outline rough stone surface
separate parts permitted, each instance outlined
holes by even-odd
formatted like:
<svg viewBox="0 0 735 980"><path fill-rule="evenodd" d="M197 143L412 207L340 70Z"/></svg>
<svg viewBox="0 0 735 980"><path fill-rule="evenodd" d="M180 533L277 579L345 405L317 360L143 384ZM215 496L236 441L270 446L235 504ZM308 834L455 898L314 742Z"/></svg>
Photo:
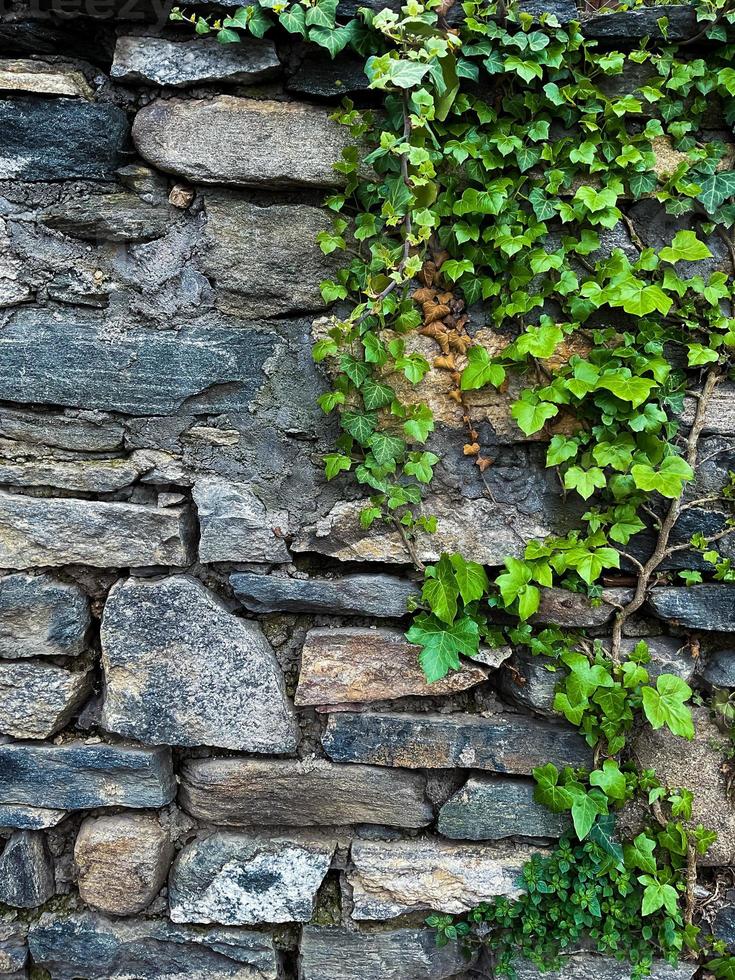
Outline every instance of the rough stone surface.
<svg viewBox="0 0 735 980"><path fill-rule="evenodd" d="M72 914L45 913L30 929L29 944L34 961L49 972L53 980L76 980L81 976L88 980L242 980L279 980L280 974L272 938L269 934L241 929L200 929L174 925L168 921L152 919L112 920L93 913L84 912Z"/></svg>
<svg viewBox="0 0 735 980"><path fill-rule="evenodd" d="M93 93L82 72L68 66L51 66L46 63L27 59L0 59L0 91L9 91L31 93L38 95L86 98L92 97Z"/></svg>
<svg viewBox="0 0 735 980"><path fill-rule="evenodd" d="M148 82L158 85L181 87L196 83L216 82L251 83L263 80L278 73L280 65L273 42L244 37L239 44L221 45L214 38L195 38L181 43L158 37L120 36L116 41L114 59L110 72L112 78L125 82Z"/></svg>
<svg viewBox="0 0 735 980"><path fill-rule="evenodd" d="M604 14L584 20L583 31L585 37L611 42L632 44L646 35L661 41L662 36L658 21L662 16L668 19L667 38L669 42L681 41L697 33L696 12L688 6L668 5L655 6L622 12L617 12L613 15Z"/></svg>
<svg viewBox="0 0 735 980"><path fill-rule="evenodd" d="M716 914L712 926L713 935L727 944L731 951L735 943L735 905L731 904L726 904L721 907ZM731 903L733 899L732 891L725 896Z"/></svg>
<svg viewBox="0 0 735 980"><path fill-rule="evenodd" d="M559 588L542 588L539 610L532 618L531 623L552 624L565 628L587 628L600 626L609 622L615 610L615 606L605 600L606 595L614 602L620 602L628 590L618 589L605 590L603 597L599 604L595 605L585 596Z"/></svg>
<svg viewBox="0 0 735 980"><path fill-rule="evenodd" d="M252 100L220 95L211 100L155 101L138 113L133 126L133 138L140 155L157 168L197 183L280 187L296 185L322 187L340 184L341 178L331 169L350 139L345 129L329 119L327 110L303 104Z"/></svg>
<svg viewBox="0 0 735 980"><path fill-rule="evenodd" d="M457 944L450 944L441 949L437 948L434 933L428 929L399 929L387 931L359 932L343 928L324 928L308 926L303 929L300 951L299 980L449 980L465 970L468 964Z"/></svg>
<svg viewBox="0 0 735 980"><path fill-rule="evenodd" d="M17 830L8 840L0 856L0 902L15 908L36 908L51 898L55 891L53 863L43 833L39 831Z"/></svg>
<svg viewBox="0 0 735 980"><path fill-rule="evenodd" d="M18 804L35 807L72 810L108 806L125 806L133 808L159 807L168 804L175 796L176 786L169 750L164 748L145 748L75 742L58 745L39 745L17 742L0 745L0 798L4 804Z"/></svg>
<svg viewBox="0 0 735 980"><path fill-rule="evenodd" d="M64 728L81 706L91 689L92 675L90 670L73 672L47 663L26 661L14 662L0 661L0 733L11 735L17 738L40 739L49 737Z"/></svg>
<svg viewBox="0 0 735 980"><path fill-rule="evenodd" d="M78 99L43 98L30 96L0 99L0 130L4 134L0 151L0 179L19 179L32 182L81 179L103 180L112 178L128 139L128 122L123 110L111 104L97 104Z"/></svg>
<svg viewBox="0 0 735 980"><path fill-rule="evenodd" d="M499 688L504 697L540 715L551 717L556 715L553 706L556 689L563 676L563 672L547 669L554 666L551 658L536 656L525 650L520 650L515 653L512 659L504 664L499 674Z"/></svg>
<svg viewBox="0 0 735 980"><path fill-rule="evenodd" d="M203 562L216 562L220 561L286 563L292 559L283 537L288 531L288 513L284 511L269 511L249 486L214 478L197 480L193 490L193 498L197 508L200 527L199 559Z"/></svg>
<svg viewBox="0 0 735 980"><path fill-rule="evenodd" d="M725 583L709 583L685 587L664 587L653 590L649 598L649 606L660 618L669 620L680 626L710 631L728 631L735 630L735 584Z"/></svg>
<svg viewBox="0 0 735 980"><path fill-rule="evenodd" d="M369 763L410 768L474 768L516 774L529 774L534 767L550 761L557 765L588 766L591 759L590 751L577 731L563 725L514 715L483 716L463 714L446 715L402 713L340 713L330 715L322 741L327 754L335 761Z"/></svg>
<svg viewBox="0 0 735 980"><path fill-rule="evenodd" d="M384 920L408 913L432 910L457 914L495 896L518 897L522 892L517 883L522 868L534 852L531 848L516 845L496 847L485 845L456 844L426 839L387 841L356 840L351 847L352 868L347 875L352 888L354 905L352 915L354 919Z"/></svg>
<svg viewBox="0 0 735 980"><path fill-rule="evenodd" d="M66 815L66 811L58 809L47 809L29 806L0 804L0 828L11 828L33 830L47 829L55 826L61 822Z"/></svg>
<svg viewBox="0 0 735 980"><path fill-rule="evenodd" d="M78 874L79 897L88 905L103 912L118 915L130 915L143 911L152 901L165 883L173 855L173 846L168 833L155 814L124 813L87 818L81 825L74 848L74 858Z"/></svg>
<svg viewBox="0 0 735 980"><path fill-rule="evenodd" d="M217 283L217 307L228 312L250 311L258 316L281 314L304 310L321 310L325 306L319 286L321 281L331 277L336 263L323 254L316 240L318 233L331 228L331 221L323 209L306 205L271 205L264 207L232 193L209 191L205 195L206 216L205 237L207 249L201 260L202 271Z"/></svg>
<svg viewBox="0 0 735 980"><path fill-rule="evenodd" d="M25 969L28 957L28 948L26 938L27 929L19 922L12 912L7 918L0 919L0 976L5 980L25 980L27 973Z"/></svg>
<svg viewBox="0 0 735 980"><path fill-rule="evenodd" d="M157 508L137 504L63 498L44 498L0 492L0 567L18 569L69 564L86 564L98 567L130 567L155 565L180 566L189 564L191 557L189 544L191 527L187 508Z"/></svg>
<svg viewBox="0 0 735 980"><path fill-rule="evenodd" d="M288 77L286 87L289 92L312 97L334 99L358 93L363 93L369 91L369 82L364 70L364 59L359 56L343 53L334 59L325 59L319 54L308 52L298 66Z"/></svg>
<svg viewBox="0 0 735 980"><path fill-rule="evenodd" d="M493 840L516 836L557 838L569 828L569 821L566 815L553 813L533 800L534 784L531 780L473 775L462 788L444 804L439 813L437 828L442 835L451 839Z"/></svg>
<svg viewBox="0 0 735 980"><path fill-rule="evenodd" d="M647 730L635 741L634 750L642 768L654 768L659 780L666 786L690 788L693 792L692 825L702 824L718 833L717 839L699 863L706 865L731 865L735 859L735 808L729 796L724 768L726 737L710 718L707 707L694 707L693 711L695 726L695 740L690 742L674 736L664 728L657 731Z"/></svg>
<svg viewBox="0 0 735 980"><path fill-rule="evenodd" d="M380 618L400 618L407 615L407 602L410 596L418 594L418 586L409 580L385 574L344 575L331 579L311 577L307 579L249 573L236 573L230 576L230 583L236 596L246 609L255 613L283 612L296 613L321 613L344 615L374 616Z"/></svg>
<svg viewBox="0 0 735 980"><path fill-rule="evenodd" d="M96 452L113 451L122 448L124 434L123 424L111 416L99 411L69 410L57 412L4 407L0 417L0 435L6 438L63 450Z"/></svg>
<svg viewBox="0 0 735 980"><path fill-rule="evenodd" d="M129 579L114 586L105 605L101 634L106 690L102 721L107 730L155 744L206 745L274 754L294 751L299 737L278 663L258 624L232 616L217 597L193 578L175 576L160 580Z"/></svg>
<svg viewBox="0 0 735 980"><path fill-rule="evenodd" d="M313 915L316 893L329 868L336 842L323 840L305 841L283 837L267 838L227 832L217 832L197 839L180 852L173 867L169 883L170 914L173 922L220 923L226 925L241 925L308 921Z"/></svg>
<svg viewBox="0 0 735 980"><path fill-rule="evenodd" d="M74 237L92 241L129 242L146 241L164 236L176 217L176 211L164 205L150 205L133 193L117 193L113 194L95 194L50 207L42 213L41 218L44 225Z"/></svg>
<svg viewBox="0 0 735 980"><path fill-rule="evenodd" d="M418 773L393 771L373 766L338 765L322 760L259 760L235 758L186 760L181 771L180 805L196 819L217 825L258 827L264 825L303 826L317 825L379 824L417 829L431 822L434 811L425 796L425 778Z"/></svg>
<svg viewBox="0 0 735 980"><path fill-rule="evenodd" d="M716 687L735 687L735 650L730 648L719 650L708 656L702 669L702 675L707 682Z"/></svg>
<svg viewBox="0 0 735 980"><path fill-rule="evenodd" d="M631 980L632 968L627 962L583 952L576 952L562 956L563 965L559 970L541 971L528 960L520 958L514 963L519 980L593 980ZM662 960L654 960L651 967L651 980L689 980L697 970L696 962L681 962L677 966L673 966Z"/></svg>
<svg viewBox="0 0 735 980"><path fill-rule="evenodd" d="M170 414L186 404L193 410L207 411L246 409L264 381L263 366L279 345L274 333L249 327L227 327L206 319L163 330L147 329L129 321L118 324L96 314L73 312L50 316L45 310L29 309L16 313L0 333L0 397L4 400L111 410L136 414Z"/></svg>
<svg viewBox="0 0 735 980"><path fill-rule="evenodd" d="M458 671L452 671L443 679L431 684L427 683L418 656L420 649L406 640L402 631L383 628L352 627L340 629L317 627L308 632L302 649L299 681L295 696L296 705L356 703L400 698L406 696L439 696L458 692L473 687L487 679L487 672L479 666L469 665Z"/></svg>
<svg viewBox="0 0 735 980"><path fill-rule="evenodd" d="M15 574L0 578L0 657L17 658L40 656L76 656L84 650L90 622L89 601L82 591L76 586L59 581L48 575Z"/></svg>

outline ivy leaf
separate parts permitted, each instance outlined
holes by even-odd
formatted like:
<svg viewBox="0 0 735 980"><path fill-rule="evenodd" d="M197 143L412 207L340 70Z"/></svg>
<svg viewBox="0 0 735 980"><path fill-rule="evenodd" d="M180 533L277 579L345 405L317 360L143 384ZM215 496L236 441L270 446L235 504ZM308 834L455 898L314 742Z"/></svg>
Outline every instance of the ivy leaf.
<svg viewBox="0 0 735 980"><path fill-rule="evenodd" d="M563 332L557 325L545 325L537 327L528 328L517 340L514 345L520 354L529 354L534 357L543 359L551 357L559 343L563 340Z"/></svg>
<svg viewBox="0 0 735 980"><path fill-rule="evenodd" d="M422 597L428 604L432 612L438 619L450 624L454 621L457 611L457 601L459 594L459 588L452 564L448 555L443 554L438 563L434 566L430 577L425 579L422 591Z"/></svg>
<svg viewBox="0 0 735 980"><path fill-rule="evenodd" d="M468 616L462 617L450 626L446 626L431 615L419 614L405 636L409 642L423 647L420 657L420 662L428 682L433 683L443 678L452 669L457 670L461 669L460 654L471 655L477 652L479 645L479 629L477 623Z"/></svg>
<svg viewBox="0 0 735 980"><path fill-rule="evenodd" d="M383 383L378 382L367 376L361 388L361 392L365 406L368 410L372 410L387 406L393 401L395 394L391 387Z"/></svg>
<svg viewBox="0 0 735 980"><path fill-rule="evenodd" d="M671 246L665 247L658 252L660 260L674 264L679 261L695 261L713 257L711 251L704 243L699 240L694 232L682 230L675 235Z"/></svg>
<svg viewBox="0 0 735 980"><path fill-rule="evenodd" d="M455 573L456 581L463 601L466 605L475 600L481 599L489 590L490 586L488 578L483 566L475 562L469 561L459 554L453 554L449 556Z"/></svg>
<svg viewBox="0 0 735 980"><path fill-rule="evenodd" d="M394 437L382 432L376 432L369 439L368 444L376 460L381 467L391 463L402 455L406 447L402 439Z"/></svg>
<svg viewBox="0 0 735 980"><path fill-rule="evenodd" d="M726 199L735 196L735 171L727 171L723 172L716 172L701 184L701 188L698 199L709 214L714 214Z"/></svg>
<svg viewBox="0 0 735 980"><path fill-rule="evenodd" d="M575 793L571 811L574 828L578 838L580 841L585 839L589 833L600 811L598 804L592 794L581 789Z"/></svg>
<svg viewBox="0 0 735 980"><path fill-rule="evenodd" d="M678 894L675 888L669 884L662 884L656 879L648 875L639 876L639 882L645 886L641 912L644 917L654 913L664 906L671 917L678 917Z"/></svg>
<svg viewBox="0 0 735 980"><path fill-rule="evenodd" d="M632 844L624 844L625 865L630 868L637 868L644 872L652 875L656 873L656 861L653 855L656 847L656 842L645 833L641 833L634 839Z"/></svg>
<svg viewBox="0 0 735 980"><path fill-rule="evenodd" d="M412 406L411 413L411 418L404 422L403 427L405 435L410 439L423 444L434 429L434 420L432 411L427 405L423 404Z"/></svg>
<svg viewBox="0 0 735 980"><path fill-rule="evenodd" d="M325 469L325 473L327 480L331 480L341 472L350 470L352 463L349 457L338 453L333 453L324 456Z"/></svg>
<svg viewBox="0 0 735 980"><path fill-rule="evenodd" d="M614 838L615 818L613 814L605 814L598 817L591 829L589 835L590 841L596 843L608 854L615 859L619 870L623 870L625 862L623 848Z"/></svg>
<svg viewBox="0 0 735 980"><path fill-rule="evenodd" d="M305 38L307 34L306 28L305 9L299 4L295 4L278 14L279 21L286 31L299 34Z"/></svg>
<svg viewBox="0 0 735 980"><path fill-rule="evenodd" d="M651 727L657 730L666 725L672 733L690 740L694 738L694 729L691 712L685 705L692 695L692 689L678 676L670 674L661 674L656 680L656 689L644 686L642 690L643 708Z"/></svg>
<svg viewBox="0 0 735 980"><path fill-rule="evenodd" d="M317 27L334 28L335 22L338 0L318 0L315 4L307 9L305 19L307 25Z"/></svg>
<svg viewBox="0 0 735 980"><path fill-rule="evenodd" d="M460 386L462 390L475 390L490 384L497 388L505 381L505 371L502 366L492 363L489 353L484 347L478 345L471 347L467 354L468 363L462 372Z"/></svg>
<svg viewBox="0 0 735 980"><path fill-rule="evenodd" d="M413 452L409 454L409 460L404 466L404 471L408 476L413 476L422 483L426 484L430 483L433 477L433 468L440 458L433 453L428 452Z"/></svg>
<svg viewBox="0 0 735 980"><path fill-rule="evenodd" d="M595 488L603 488L607 485L607 480L603 471L598 467L592 467L586 470L577 466L573 466L566 470L564 477L564 485L566 489L573 489L577 491L582 498L586 500L590 498L594 492Z"/></svg>
<svg viewBox="0 0 735 980"><path fill-rule="evenodd" d="M377 416L372 413L361 413L353 411L345 411L342 415L341 421L342 427L362 445L367 445L368 441L375 430L377 423Z"/></svg>
<svg viewBox="0 0 735 980"><path fill-rule="evenodd" d="M505 564L507 571L496 578L496 584L500 590L504 602L508 607L516 599L521 591L531 582L532 572L529 566L522 560L510 557L505 559Z"/></svg>
<svg viewBox="0 0 735 980"><path fill-rule="evenodd" d="M647 400L656 384L654 380L638 377L628 377L621 373L603 374L596 383L596 388L607 390L622 400L630 402L633 408L637 408Z"/></svg>
<svg viewBox="0 0 735 980"><path fill-rule="evenodd" d="M532 770L536 785L534 789L534 801L546 807L553 812L557 813L571 809L573 798L571 793L562 786L558 786L559 773L556 767L551 762Z"/></svg>
<svg viewBox="0 0 735 980"><path fill-rule="evenodd" d="M689 367L694 367L717 361L719 356L716 351L697 343L688 344L687 362Z"/></svg>
<svg viewBox="0 0 735 980"><path fill-rule="evenodd" d="M684 459L678 456L668 456L661 464L658 470L648 463L634 465L630 470L636 487L646 492L658 491L662 496L672 499L678 498L682 492L684 483L692 479L694 475L692 468Z"/></svg>
<svg viewBox="0 0 735 980"><path fill-rule="evenodd" d="M576 456L579 450L579 445L576 440L563 435L556 434L552 438L547 450L546 463L546 467L557 466Z"/></svg>
<svg viewBox="0 0 735 980"><path fill-rule="evenodd" d="M620 770L617 760L606 759L601 770L594 770L589 776L590 785L599 787L610 798L617 801L625 800L627 793L627 786L624 774Z"/></svg>
<svg viewBox="0 0 735 980"><path fill-rule="evenodd" d="M557 415L559 410L558 406L550 403L540 401L537 396L530 392L524 392L521 398L513 403L511 407L511 415L516 421L520 429L527 435L531 435L540 430L549 419Z"/></svg>

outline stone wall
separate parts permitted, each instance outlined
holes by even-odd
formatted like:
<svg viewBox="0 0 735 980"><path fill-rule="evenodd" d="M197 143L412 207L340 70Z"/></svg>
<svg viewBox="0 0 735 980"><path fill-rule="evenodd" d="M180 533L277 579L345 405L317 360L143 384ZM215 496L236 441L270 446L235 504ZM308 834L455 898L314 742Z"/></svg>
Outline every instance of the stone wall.
<svg viewBox="0 0 735 980"><path fill-rule="evenodd" d="M332 267L313 242L328 220L320 206L346 135L328 118L329 106L346 93L371 103L359 62L343 57L335 65L281 37L228 47L146 22L129 3L119 17L56 16L18 7L0 23L0 951L0 978L178 980L444 980L489 975L484 961L465 962L454 947L438 950L422 919L431 908L456 913L491 895L515 893L517 871L529 855L564 833L565 821L533 804L530 771L543 762L587 764L589 749L551 710L554 675L509 649L489 651L429 688L404 637L406 600L416 590L400 537L358 530L359 496L347 481L324 482L321 459L335 435L314 401L327 383L309 355L324 309L317 284ZM491 392L474 396L483 442L495 460L484 481L461 453L461 419L428 380L420 391L442 420L429 446L443 457L429 509L439 515L439 534L419 544L424 559L451 548L492 566L534 537L575 522L543 464L543 448L508 424L507 402ZM627 639L649 636L656 670L674 671L702 688L735 685L735 586L661 587ZM720 832L709 860L718 866L735 864L735 811L727 793L716 731L701 708L698 741L682 748L658 733L637 751L674 783L697 772L699 819ZM735 395L723 388L709 418L697 498L735 466ZM620 578L597 607L570 593L547 589L537 621L584 627L601 637L628 581ZM587 22L587 31L617 43L658 29L646 10ZM669 238L677 223L644 201L631 209L651 239ZM625 969L579 954L569 965L570 976L625 977ZM671 8L670 35L691 33L690 10ZM693 526L721 527L722 513L689 511ZM692 970L660 967L656 976L686 980ZM610 233L608 245L631 246L623 226ZM714 263L727 269L723 245L713 240ZM577 16L572 3L553 5L562 19ZM660 167L671 167L673 151L662 145ZM680 568L697 560L679 553Z"/></svg>

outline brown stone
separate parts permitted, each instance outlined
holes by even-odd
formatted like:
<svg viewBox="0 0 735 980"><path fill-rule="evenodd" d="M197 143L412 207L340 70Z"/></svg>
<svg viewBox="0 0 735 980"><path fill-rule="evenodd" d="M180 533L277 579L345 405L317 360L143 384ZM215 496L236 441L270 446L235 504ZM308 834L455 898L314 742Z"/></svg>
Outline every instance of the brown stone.
<svg viewBox="0 0 735 980"><path fill-rule="evenodd" d="M136 914L146 908L158 893L165 882L173 856L173 847L168 833L155 814L122 814L87 818L82 824L75 844L74 855L79 877L78 881L80 897L89 905L104 912L119 915Z"/></svg>
<svg viewBox="0 0 735 980"><path fill-rule="evenodd" d="M479 666L466 666L459 672L453 671L440 681L431 684L427 683L418 659L420 648L408 642L401 631L392 629L355 627L339 629L320 627L308 631L302 652L301 667L295 701L297 705L353 703L395 699L407 696L430 696L451 694L473 687L487 679L487 672Z"/></svg>

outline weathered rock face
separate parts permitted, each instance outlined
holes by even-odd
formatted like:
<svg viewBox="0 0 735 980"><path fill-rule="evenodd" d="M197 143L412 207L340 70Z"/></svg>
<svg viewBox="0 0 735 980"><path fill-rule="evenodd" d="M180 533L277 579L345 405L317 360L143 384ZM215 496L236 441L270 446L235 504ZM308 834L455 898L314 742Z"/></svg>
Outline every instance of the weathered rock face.
<svg viewBox="0 0 735 980"><path fill-rule="evenodd" d="M479 776L471 776L464 787L448 800L440 810L437 828L442 835L451 839L492 840L515 836L544 837L557 838L569 828L568 815L553 813L533 800L534 783L530 780Z"/></svg>
<svg viewBox="0 0 735 980"><path fill-rule="evenodd" d="M205 238L207 249L201 261L203 272L218 283L217 306L227 312L244 313L249 311L258 317L305 310L320 310L325 306L319 287L320 282L329 277L336 267L335 262L324 255L317 243L317 235L331 227L330 218L322 209L305 205L273 205L262 207L232 193L209 191L205 194L206 223Z"/></svg>
<svg viewBox="0 0 735 980"><path fill-rule="evenodd" d="M182 87L190 84L223 81L237 83L253 83L277 74L281 65L272 42L244 37L239 44L221 45L214 39L197 38L182 42L176 42L160 37L121 36L117 38L113 63L110 73L112 78L125 82L148 82L159 85Z"/></svg>
<svg viewBox="0 0 735 980"><path fill-rule="evenodd" d="M66 815L66 811L58 809L49 809L27 806L7 804L0 804L0 828L12 828L32 830L47 829L55 826L61 822Z"/></svg>
<svg viewBox="0 0 735 980"><path fill-rule="evenodd" d="M282 539L288 529L288 513L284 511L269 511L247 485L230 483L216 478L204 478L196 482L193 491L200 527L199 557L202 562L231 561L243 561L282 563L289 562L291 558L287 545Z"/></svg>
<svg viewBox="0 0 735 980"><path fill-rule="evenodd" d="M246 609L254 613L285 612L308 612L347 615L374 616L380 618L401 618L407 614L407 604L409 597L418 593L418 587L408 579L384 574L346 575L331 579L311 577L307 579L249 573L236 573L230 576L230 583L236 596Z"/></svg>
<svg viewBox="0 0 735 980"><path fill-rule="evenodd" d="M136 504L62 498L45 498L0 492L0 568L27 569L37 566L59 566L71 563L105 567L112 565L131 567L155 565L182 566L191 562L191 522L188 508L159 508Z"/></svg>
<svg viewBox="0 0 735 980"><path fill-rule="evenodd" d="M563 677L563 673L553 669L554 665L550 658L535 656L526 651L519 651L503 667L500 672L500 690L506 698L538 714L548 717L558 717L553 706L557 686Z"/></svg>
<svg viewBox="0 0 735 980"><path fill-rule="evenodd" d="M601 626L610 621L615 610L613 603L620 603L625 597L627 590L617 589L606 590L601 601L595 605L585 596L559 588L542 588L540 605L537 613L531 618L531 622L542 624L550 624L568 628L585 628ZM606 595L612 602L604 601Z"/></svg>
<svg viewBox="0 0 735 980"><path fill-rule="evenodd" d="M0 976L6 977L10 980L25 980L27 973L25 968L28 957L28 948L26 940L26 930L22 924L14 921L14 917L10 918L0 922Z"/></svg>
<svg viewBox="0 0 735 980"><path fill-rule="evenodd" d="M84 98L91 98L93 93L82 72L67 66L52 66L45 63L28 59L0 59L0 91L9 91L31 93L38 95Z"/></svg>
<svg viewBox="0 0 735 980"><path fill-rule="evenodd" d="M92 674L89 670L72 672L49 664L29 661L13 662L0 662L0 733L12 735L18 738L39 739L49 737L64 727L83 703L91 688Z"/></svg>
<svg viewBox="0 0 735 980"><path fill-rule="evenodd" d="M521 892L517 882L523 866L534 852L526 847L494 847L483 845L450 844L433 840L418 840L388 841L354 841L351 851L352 868L347 875L352 886L354 905L352 916L356 919L383 920L407 913L434 910L451 913L462 913L482 901L498 895L517 897Z"/></svg>
<svg viewBox="0 0 735 980"><path fill-rule="evenodd" d="M664 728L658 731L647 731L637 739L634 748L641 767L654 769L659 780L667 786L689 788L694 794L692 813L692 825L701 824L717 832L717 839L699 862L705 865L730 865L735 859L735 808L727 790L723 751L725 746L726 738L710 718L707 707L693 709L695 725L695 738L692 743L674 736Z"/></svg>
<svg viewBox="0 0 735 980"><path fill-rule="evenodd" d="M657 39L663 38L659 24L660 17L665 17L668 22L666 37L669 42L681 41L694 35L697 30L696 16L694 11L686 6L668 5L658 5L654 8L643 8L629 11L611 16L604 14L584 20L584 35L588 38L594 38L610 42L627 42L647 36Z"/></svg>
<svg viewBox="0 0 735 980"><path fill-rule="evenodd" d="M164 205L151 205L142 200L137 194L129 193L97 194L50 207L42 214L41 219L46 226L62 232L67 235L91 241L130 242L146 241L164 236L176 217L175 210Z"/></svg>
<svg viewBox="0 0 735 980"><path fill-rule="evenodd" d="M530 774L533 768L550 761L558 765L589 765L592 755L576 730L549 722L511 715L485 717L463 714L452 715L367 713L363 714L331 714L322 741L326 752L335 761L369 763L410 768L452 768L457 766L517 774Z"/></svg>
<svg viewBox="0 0 735 980"><path fill-rule="evenodd" d="M279 980L280 973L272 939L268 934L240 929L194 929L155 919L111 920L99 915L82 912L74 915L46 913L31 927L29 943L34 961L49 972L54 980L75 980L82 975L88 980L129 980L133 977L143 980Z"/></svg>
<svg viewBox="0 0 735 980"><path fill-rule="evenodd" d="M128 915L140 912L150 904L165 883L173 856L173 846L168 832L154 814L124 814L88 818L81 825L74 848L74 858L77 869L79 893L83 901L95 909L117 915Z"/></svg>
<svg viewBox="0 0 735 980"><path fill-rule="evenodd" d="M240 925L308 921L313 913L316 893L329 868L336 842L325 840L302 841L282 837L264 838L223 832L198 839L184 848L176 859L169 882L170 915L174 922L220 923L227 925Z"/></svg>
<svg viewBox="0 0 735 980"><path fill-rule="evenodd" d="M683 588L677 587L664 587L653 590L649 598L649 604L653 611L660 617L686 627L711 631L731 631L735 629L735 585L728 583L710 583Z"/></svg>
<svg viewBox="0 0 735 980"><path fill-rule="evenodd" d="M53 863L42 832L19 830L11 836L0 856L0 902L15 908L36 908L48 900L55 892Z"/></svg>
<svg viewBox="0 0 735 980"><path fill-rule="evenodd" d="M323 928L308 926L303 931L300 951L299 980L447 980L456 976L469 965L457 946L452 944L440 949L436 946L434 933L427 929L399 929L387 931L357 932L347 929Z"/></svg>
<svg viewBox="0 0 735 980"><path fill-rule="evenodd" d="M406 696L438 696L468 689L486 680L487 672L479 666L468 666L432 684L427 683L418 659L420 648L406 641L402 631L359 627L336 629L326 627L309 630L302 649L299 682L295 697L296 705L356 703L399 698Z"/></svg>
<svg viewBox="0 0 735 980"><path fill-rule="evenodd" d="M84 650L90 619L88 599L78 587L58 581L50 576L16 574L0 578L0 657L17 658L40 656L76 656Z"/></svg>
<svg viewBox="0 0 735 980"><path fill-rule="evenodd" d="M13 743L0 745L0 798L3 803L70 810L108 806L126 806L132 808L160 807L170 803L177 790L169 750L162 748L140 748L76 742L60 745Z"/></svg>
<svg viewBox="0 0 735 980"><path fill-rule="evenodd" d="M106 689L102 724L109 730L155 744L192 745L205 744L254 752L285 753L294 751L299 737L276 659L258 624L231 616L219 599L192 578L170 577L160 581L129 579L113 587L105 607L101 633Z"/></svg>
<svg viewBox="0 0 735 980"><path fill-rule="evenodd" d="M195 818L218 825L257 827L263 825L304 826L314 825L379 824L412 828L425 826L432 821L433 811L425 796L425 778L419 773L392 771L372 766L341 766L321 760L253 760L238 758L187 760L182 767L179 801L182 807Z"/></svg>
<svg viewBox="0 0 735 980"><path fill-rule="evenodd" d="M244 99L221 95L211 100L155 101L137 113L133 127L133 138L139 154L159 169L180 176L197 183L279 187L298 185L324 187L340 184L343 180L331 169L349 142L348 131L329 119L326 110L308 105Z"/></svg>
<svg viewBox="0 0 735 980"><path fill-rule="evenodd" d="M125 113L113 104L95 104L85 100L35 97L29 96L0 100L0 128L3 133L3 142L0 148L0 179L21 179L25 181L47 181L80 179L95 180L112 179L128 140L128 125Z"/></svg>
<svg viewBox="0 0 735 980"><path fill-rule="evenodd" d="M576 952L562 956L562 966L559 970L541 971L531 962L519 957L514 965L520 980L542 980L545 976L552 980L631 980L632 972L631 966L615 959L582 952ZM696 971L696 963L685 961L673 966L662 960L653 960L650 976L655 980L690 980Z"/></svg>
<svg viewBox="0 0 735 980"><path fill-rule="evenodd" d="M723 649L707 657L706 661L702 670L702 675L707 682L716 687L735 687L735 650L729 649Z"/></svg>

